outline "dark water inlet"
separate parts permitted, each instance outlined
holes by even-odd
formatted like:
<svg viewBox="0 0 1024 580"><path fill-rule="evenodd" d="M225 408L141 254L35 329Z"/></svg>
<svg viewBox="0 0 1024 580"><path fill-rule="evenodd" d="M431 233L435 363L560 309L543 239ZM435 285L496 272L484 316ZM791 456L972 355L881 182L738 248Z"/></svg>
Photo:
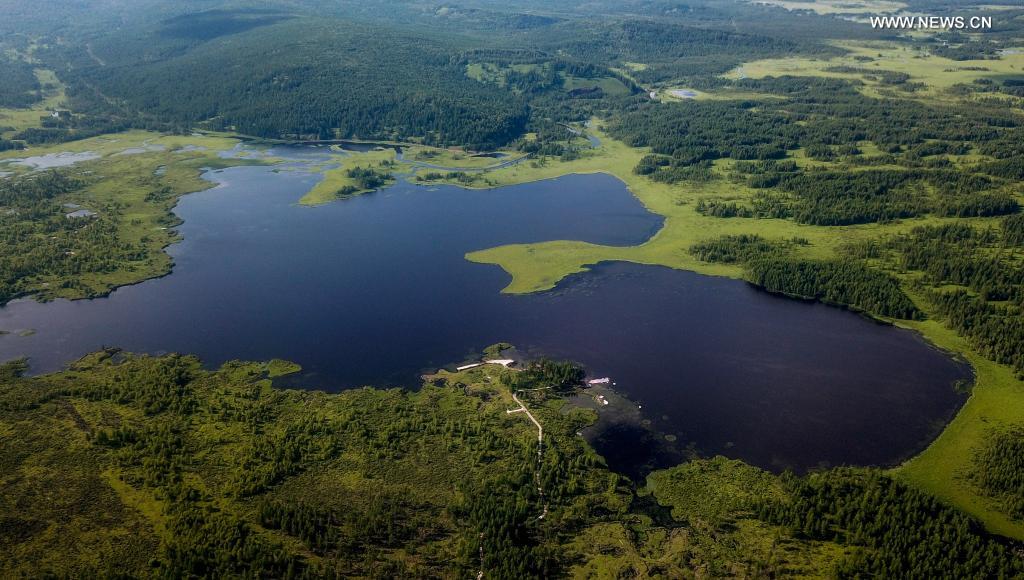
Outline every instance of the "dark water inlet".
<svg viewBox="0 0 1024 580"><path fill-rule="evenodd" d="M741 282L656 267L611 262L566 280L554 291L525 296L499 294L509 276L496 267L466 262L464 253L502 244L567 239L618 245L640 244L661 227L662 219L646 211L618 180L606 175L581 175L485 191L399 184L376 193L313 209L294 204L319 178L310 172L241 166L208 174L219 186L180 200L183 242L168 249L177 263L173 275L117 290L106 299L41 304L21 299L0 310L0 330L35 329L35 335L0 335L0 360L28 355L35 371L53 370L86 353L113 344L136 352L193 352L213 366L230 359L286 358L303 364L305 385L333 390L364 385L416 386L420 372L455 361L494 342L510 341L527 350L581 361L597 376L613 376L620 392L639 405L650 428L639 435L612 431L594 439L616 468L636 474L674 459L691 441L703 454L721 453L767 467L804 469L822 464L889 464L919 450L936 435L965 399L951 385L969 376L969 369L926 344L914 333L880 325L839 309L802 303L764 294ZM293 157L295 167L332 153L319 148Z"/></svg>

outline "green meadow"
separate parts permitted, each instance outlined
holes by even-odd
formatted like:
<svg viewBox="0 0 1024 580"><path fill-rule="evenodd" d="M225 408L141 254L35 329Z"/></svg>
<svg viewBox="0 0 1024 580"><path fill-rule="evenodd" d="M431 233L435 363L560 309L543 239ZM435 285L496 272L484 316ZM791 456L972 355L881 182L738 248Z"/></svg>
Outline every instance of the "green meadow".
<svg viewBox="0 0 1024 580"><path fill-rule="evenodd" d="M806 57L789 57L757 60L745 63L725 75L729 79L777 77L787 75L847 79L863 83L860 89L864 94L877 98L891 96L903 98L944 102L962 102L963 98L950 92L955 85L969 84L979 79L997 79L1004 76L1024 77L1024 54L1007 54L997 59L971 60L955 60L930 53L926 47L912 44L881 41L838 41L833 44L844 51L844 55L826 59ZM886 72L908 74L910 83L923 83L924 89L911 91L901 90L898 86L886 85L876 76Z"/></svg>

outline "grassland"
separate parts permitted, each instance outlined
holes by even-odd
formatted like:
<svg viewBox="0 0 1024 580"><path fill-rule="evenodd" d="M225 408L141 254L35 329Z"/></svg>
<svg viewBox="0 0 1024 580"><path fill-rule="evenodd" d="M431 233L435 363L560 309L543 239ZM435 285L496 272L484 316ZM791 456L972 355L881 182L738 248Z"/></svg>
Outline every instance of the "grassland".
<svg viewBox="0 0 1024 580"><path fill-rule="evenodd" d="M595 88L600 88L604 94L611 95L622 95L629 94L629 89L620 81L613 77L589 78L580 78L566 75L564 84L565 90L570 91L579 89L586 90L591 90Z"/></svg>
<svg viewBox="0 0 1024 580"><path fill-rule="evenodd" d="M41 126L41 118L48 116L52 110L63 108L66 98L64 85L52 70L37 68L35 72L37 79L41 86L50 88L44 92L44 99L29 108L0 108L0 138L8 137L23 130Z"/></svg>
<svg viewBox="0 0 1024 580"><path fill-rule="evenodd" d="M539 71L550 66L550 64L538 64L528 63L504 65L500 65L488 62L471 63L466 66L466 75L471 78L480 82L487 83L497 84L504 87L506 83L506 73L510 72L519 73L528 73L532 71Z"/></svg>
<svg viewBox="0 0 1024 580"><path fill-rule="evenodd" d="M513 151L501 151L509 156L501 159L487 156L476 155L460 149L447 149L415 145L404 147L403 151L405 160L437 166L444 168L469 169L483 169L508 160L519 157L523 154Z"/></svg>
<svg viewBox="0 0 1024 580"><path fill-rule="evenodd" d="M399 174L418 174L423 175L440 172L477 171L518 159L523 154L511 151L504 152L510 157L500 159L493 157L475 155L460 149L449 149L413 144L397 144L403 147L403 157L399 159L394 148L381 148L365 152L347 152L338 166L322 168L323 178L299 200L302 205L320 205L344 198L367 193L374 190L359 187L359 183L347 173L353 169L371 169Z"/></svg>
<svg viewBox="0 0 1024 580"><path fill-rule="evenodd" d="M373 190L361 188L355 179L349 176L348 172L356 168L379 170L383 167L390 171L396 159L396 151L388 147L367 152L351 154L346 157L338 167L334 167L323 170L323 179L301 198L299 203L303 205L318 205L331 202L343 197L363 194ZM350 193L338 194L343 191Z"/></svg>
<svg viewBox="0 0 1024 580"><path fill-rule="evenodd" d="M471 63L466 66L466 75L470 78L481 82L497 84L502 86L506 84L506 72L525 73L550 67L550 63L542 64L515 64L504 66L485 62L483 63ZM595 78L587 78L577 77L560 72L558 73L563 80L564 91L601 89L604 94L611 95L622 95L629 94L630 90L620 80L610 76ZM634 66L645 66L633 62ZM635 70L644 70L641 68L631 68Z"/></svg>
<svg viewBox="0 0 1024 580"><path fill-rule="evenodd" d="M526 73L531 71L538 70L545 65L535 64L514 64L506 66L500 66L494 63L471 63L466 66L466 73L468 77L481 82L486 82L500 84L504 85L504 72L510 70L519 73Z"/></svg>
<svg viewBox="0 0 1024 580"><path fill-rule="evenodd" d="M212 163L219 159L217 152L230 150L238 144L239 140L226 134L213 134L171 135L145 131L129 131L59 144L34 146L25 150L0 152L0 166L6 160L66 152L76 153L85 152L96 152L105 158L124 157L137 157L142 154L126 154L125 150L151 147L149 153L171 153L176 156L169 159L186 159L194 157L207 157ZM162 147L165 151L155 151Z"/></svg>
<svg viewBox="0 0 1024 580"><path fill-rule="evenodd" d="M66 87L52 70L45 68L35 55L40 46L32 41L23 52L8 48L5 55L9 58L27 63L35 67L34 72L37 81L42 89L41 100L29 108L6 108L0 107L0 138L6 138L20 131L41 126L41 118L49 116L53 110L64 108L66 101Z"/></svg>
<svg viewBox="0 0 1024 580"><path fill-rule="evenodd" d="M998 59L982 60L953 60L928 53L924 47L880 41L843 41L834 44L848 52L843 56L827 59L792 57L758 60L746 63L727 74L726 78L760 78L785 75L856 79L864 83L860 90L868 96L877 97L897 91L902 98L954 101L964 97L950 95L949 89L958 84L967 84L982 78L998 78L1008 75L1024 76L1024 54L1007 54ZM924 88L913 92L901 90L897 86L885 85L867 72L843 72L835 68L844 66L874 71L904 73L910 76L909 83L923 83Z"/></svg>
<svg viewBox="0 0 1024 580"><path fill-rule="evenodd" d="M906 7L906 3L890 0L814 0L810 1L804 0L752 0L757 4L776 6L790 10L805 10L824 15L872 15L898 12Z"/></svg>

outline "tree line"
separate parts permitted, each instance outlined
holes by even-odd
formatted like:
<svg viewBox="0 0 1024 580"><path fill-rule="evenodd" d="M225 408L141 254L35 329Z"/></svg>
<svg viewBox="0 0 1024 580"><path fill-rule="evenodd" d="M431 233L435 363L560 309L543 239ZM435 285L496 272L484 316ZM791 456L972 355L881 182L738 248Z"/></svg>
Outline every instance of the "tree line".
<svg viewBox="0 0 1024 580"><path fill-rule="evenodd" d="M785 477L781 480L789 496L786 501L767 502L758 507L759 515L766 521L784 526L800 537L830 541L861 548L841 560L836 571L837 577L924 578L1003 578L1024 575L1024 565L1006 544L988 535L979 522L927 495L906 486L875 470L838 469L808 475L802 478Z"/></svg>
<svg viewBox="0 0 1024 580"><path fill-rule="evenodd" d="M968 339L981 354L995 361L1011 366L1019 374L1024 373L1024 326L1020 314L1024 299L1024 270L1019 263L1024 217L1014 214L983 230L961 223L916 227L906 234L894 236L873 248L861 248L865 256L873 254L905 272L919 273L916 283L929 303L950 328Z"/></svg>
<svg viewBox="0 0 1024 580"><path fill-rule="evenodd" d="M0 83L0 107L19 108L26 108L31 106L42 99L41 92L43 88L38 81L35 75L33 66L27 62L10 58L0 55L0 78L3 78L3 83Z"/></svg>
<svg viewBox="0 0 1024 580"><path fill-rule="evenodd" d="M745 279L750 283L769 292L848 307L875 315L904 319L917 319L924 316L902 289L898 280L890 274L871 268L858 259L810 260L795 256L792 249L809 244L806 239L769 240L757 235L726 235L695 243L688 251L702 261L743 264Z"/></svg>
<svg viewBox="0 0 1024 580"><path fill-rule="evenodd" d="M980 488L983 493L996 499L1002 509L1014 519L1024 520L1024 430L1019 424L1008 428L990 431L979 448L975 450L970 476L971 482Z"/></svg>

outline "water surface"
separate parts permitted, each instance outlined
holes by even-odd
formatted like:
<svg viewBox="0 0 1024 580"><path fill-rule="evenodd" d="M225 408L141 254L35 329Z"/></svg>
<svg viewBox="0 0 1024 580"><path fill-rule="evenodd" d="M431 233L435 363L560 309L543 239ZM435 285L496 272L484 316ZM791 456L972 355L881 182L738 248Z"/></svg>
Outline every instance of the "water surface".
<svg viewBox="0 0 1024 580"><path fill-rule="evenodd" d="M668 90L670 94L676 97L686 99L692 99L696 98L697 94L695 91L688 89L676 89L672 90Z"/></svg>
<svg viewBox="0 0 1024 580"><path fill-rule="evenodd" d="M964 400L951 386L969 372L912 333L877 324L843 310L773 297L737 281L660 268L618 263L599 265L590 273L571 276L553 291L521 297L500 294L510 277L498 267L466 262L465 253L502 244L567 239L618 245L640 244L661 227L661 218L646 211L618 180L606 175L579 175L492 190L418 186L403 182L376 193L310 209L295 204L320 176L303 169L332 155L325 147L296 152L282 148L271 153L293 159L287 172L278 167L241 167L209 173L217 187L182 199L178 207L184 241L168 249L177 263L172 275L114 291L109 298L42 304L19 299L1 310L0 360L27 355L35 371L53 370L82 355L108 345L135 351L196 353L212 366L231 359L287 358L304 365L303 385L332 390L364 385L417 386L419 373L462 360L493 342L510 341L525 350L578 360L597 376L612 376L620 393L643 408L644 430L615 433L620 425L592 436L614 467L633 474L678 460L687 444L706 454L722 453L774 469L804 469L823 464L888 464L920 450L941 428Z"/></svg>
<svg viewBox="0 0 1024 580"><path fill-rule="evenodd" d="M33 168L35 170L41 170L71 166L77 163L97 159L102 156L98 153L87 151L85 152L61 152L23 158L14 158L1 162Z"/></svg>

